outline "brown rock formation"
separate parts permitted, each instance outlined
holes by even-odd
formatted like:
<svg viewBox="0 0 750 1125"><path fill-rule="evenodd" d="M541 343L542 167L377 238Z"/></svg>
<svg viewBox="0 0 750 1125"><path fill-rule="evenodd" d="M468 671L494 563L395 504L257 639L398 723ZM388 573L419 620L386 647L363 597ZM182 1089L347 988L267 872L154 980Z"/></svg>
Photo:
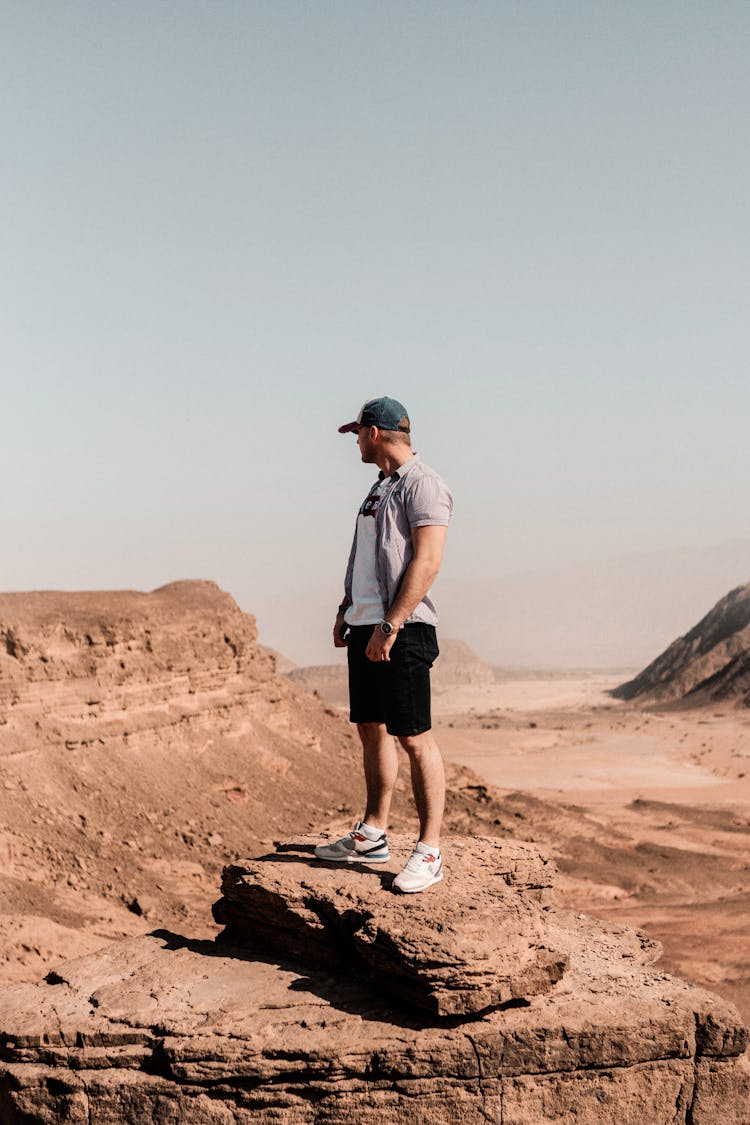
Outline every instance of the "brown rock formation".
<svg viewBox="0 0 750 1125"><path fill-rule="evenodd" d="M442 692L465 686L475 687L493 685L496 680L494 672L465 641L448 638L440 638L440 655L435 664L433 683L435 691Z"/></svg>
<svg viewBox="0 0 750 1125"><path fill-rule="evenodd" d="M37 978L48 964L96 948L115 936L144 932L155 925L189 925L192 932L210 937L209 909L223 863L281 832L306 830L355 812L350 804L359 758L347 726L323 705L275 673L273 658L257 646L255 622L212 582L177 582L150 593L128 592L0 594L0 824L0 979Z"/></svg>
<svg viewBox="0 0 750 1125"><path fill-rule="evenodd" d="M389 871L311 865L303 843L227 869L220 915L228 926L224 942L199 940L214 932L207 917L222 864L275 833L351 820L361 783L357 751L343 719L275 673L272 659L256 646L254 622L212 583L176 583L153 593L35 594L0 596L0 819L0 936L5 974L59 961L64 949L97 950L59 967L41 984L19 983L0 989L0 1122L173 1125L398 1123L501 1122L505 1125L667 1125L749 1125L749 1087L743 1031L732 1008L653 969L654 946L631 932L549 909L551 869L534 847L513 842L517 828L559 838L551 807L529 797L493 795L465 770L450 792L447 824L508 837L503 840L448 839L448 879L423 896L396 897L387 889ZM585 842L592 869L602 867L601 824L591 821ZM568 835L580 832L581 817L567 810ZM644 878L640 853L633 856L633 880ZM405 809L403 780L395 809L397 824ZM103 948L101 944L118 934L141 934ZM658 878L671 879L667 854Z"/></svg>
<svg viewBox="0 0 750 1125"><path fill-rule="evenodd" d="M468 898L458 910L459 880L451 877L415 901L388 893L382 871L309 865L301 848L243 865L246 904L263 908L240 911L246 945L193 941L165 931L126 941L61 967L41 985L15 985L0 992L0 1119L9 1125L73 1122L119 1125L133 1123L341 1125L442 1125L493 1121L505 1125L726 1125L750 1123L750 1073L742 1056L747 1037L731 1006L653 969L654 947L632 932L544 908L549 868L533 850L484 841L484 860L478 841L454 838L448 842L449 871L460 869L462 850L470 850L478 917L474 955L468 956L474 922ZM568 963L560 981L469 1015L446 1017L384 994L388 973L364 948L355 953L353 940L360 931L371 948L389 937L388 964L429 976L437 967L423 946L425 935L439 962L474 966L485 981L494 966L506 972L502 943L494 941L492 927L501 920L484 910L499 894L509 909L514 895L546 916L545 939ZM264 906L288 893L288 927L268 926ZM303 936L331 952L337 942L340 956L325 967L308 962ZM532 925L526 945L536 946L538 933ZM291 885L303 867L306 887ZM252 918L262 945L251 943ZM356 920L347 919L346 901L352 902ZM234 884L240 875L237 867L226 876Z"/></svg>
<svg viewBox="0 0 750 1125"><path fill-rule="evenodd" d="M224 938L234 944L260 938L272 947L334 968L343 958L357 961L380 989L439 1016L469 1015L499 1004L549 991L562 975L568 959L549 939L546 914L540 905L549 899L554 868L533 845L468 838L452 842L449 892L437 888L435 895L393 896L388 887L411 849L407 837L389 836L395 858L366 872L345 864L321 866L312 853L317 838L300 837L284 846L282 853L225 869L221 899L214 907L215 919L226 926Z"/></svg>
<svg viewBox="0 0 750 1125"><path fill-rule="evenodd" d="M333 664L304 666L295 668L285 673L287 678L304 690L319 696L335 707L348 707L348 676L346 663L340 663Z"/></svg>
<svg viewBox="0 0 750 1125"><path fill-rule="evenodd" d="M718 602L704 618L686 634L675 641L634 679L621 685L611 693L618 698L659 703L680 701L703 703L710 701L734 700L750 706L750 583L733 590Z"/></svg>
<svg viewBox="0 0 750 1125"><path fill-rule="evenodd" d="M183 704L179 720L196 694L220 690L225 702L231 703L233 694L248 694L249 684L269 681L275 672L273 660L257 646L254 619L241 612L232 598L208 581L176 582L148 594L129 591L80 593L46 592L0 595L0 722L21 725L26 716L62 725L69 750L80 744L95 718L98 730L115 738L130 737L142 730L153 732L169 724L171 716L161 705ZM125 712L131 721L122 725Z"/></svg>

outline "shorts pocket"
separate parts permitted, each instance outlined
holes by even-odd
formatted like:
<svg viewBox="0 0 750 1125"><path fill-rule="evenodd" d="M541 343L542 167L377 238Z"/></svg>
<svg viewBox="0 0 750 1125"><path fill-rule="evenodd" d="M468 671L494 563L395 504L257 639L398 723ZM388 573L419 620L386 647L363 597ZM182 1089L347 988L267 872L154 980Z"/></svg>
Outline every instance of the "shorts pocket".
<svg viewBox="0 0 750 1125"><path fill-rule="evenodd" d="M439 649L435 629L429 626L425 626L422 641L422 651L423 659L430 668L439 655Z"/></svg>

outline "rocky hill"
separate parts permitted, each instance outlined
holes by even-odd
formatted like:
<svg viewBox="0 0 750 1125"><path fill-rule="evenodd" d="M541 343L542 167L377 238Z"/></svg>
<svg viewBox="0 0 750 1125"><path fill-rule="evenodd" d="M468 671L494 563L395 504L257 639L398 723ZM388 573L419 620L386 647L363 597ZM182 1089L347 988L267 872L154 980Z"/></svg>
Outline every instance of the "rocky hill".
<svg viewBox="0 0 750 1125"><path fill-rule="evenodd" d="M334 707L343 708L348 706L348 678L346 663L340 662L335 664L315 665L297 667L285 673L288 679L304 690L317 695Z"/></svg>
<svg viewBox="0 0 750 1125"><path fill-rule="evenodd" d="M351 805L358 758L350 732L338 715L276 673L273 659L257 647L255 621L211 581L176 582L153 592L0 594L0 979L24 979L63 957L94 949L113 937L144 932L155 924L192 923L194 933L213 934L208 909L222 863L276 834L311 829L355 810Z"/></svg>
<svg viewBox="0 0 750 1125"><path fill-rule="evenodd" d="M467 643L461 640L439 638L440 655L435 663L431 679L433 692L438 695L461 687L472 686L485 686L493 684L496 678L493 669L482 660ZM286 673L291 680L310 691L316 691L323 698L334 706L346 706L348 702L347 672L345 662L334 664L310 666L296 668Z"/></svg>
<svg viewBox="0 0 750 1125"><path fill-rule="evenodd" d="M732 700L750 707L750 583L733 590L724 597L686 634L676 640L637 676L614 690L612 694L620 699L664 703L683 701L696 704Z"/></svg>
<svg viewBox="0 0 750 1125"><path fill-rule="evenodd" d="M164 930L123 942L58 968L42 983L11 986L0 992L0 1114L6 1123L93 1122L102 1125L181 1122L185 1125L439 1125L501 1122L505 1125L746 1125L750 1120L750 1073L744 1053L747 1035L730 1005L667 976L653 965L659 949L635 932L555 910L549 903L554 870L533 845L456 836L445 843L449 874L444 882L421 896L395 896L388 887L401 858L386 870L315 863L311 838L300 837L278 850L226 868L216 914L227 929L214 943ZM393 837L395 851L407 852L411 841Z"/></svg>
<svg viewBox="0 0 750 1125"><path fill-rule="evenodd" d="M363 784L358 743L343 715L276 671L274 656L257 644L255 621L212 582L176 582L150 593L131 591L72 593L50 591L0 596L0 981L34 980L63 959L90 953L115 938L144 934L155 926L186 927L195 939L214 936L210 908L222 865L279 837L333 826L343 832L362 811ZM452 766L446 824L464 830L482 824L489 833L504 833L499 809L469 772ZM401 770L392 811L394 828L415 822L407 770Z"/></svg>
<svg viewBox="0 0 750 1125"><path fill-rule="evenodd" d="M344 717L276 672L273 657L256 645L254 620L211 582L184 582L152 592L0 595L0 978L15 982L0 989L0 1122L192 1123L413 1123L502 1120L505 1125L707 1122L748 1125L744 1033L732 1008L653 969L653 942L550 908L552 866L519 833L554 846L568 885L581 874L579 901L589 902L592 879L614 884L622 875L613 831L602 845L600 822L525 795L492 792L467 770L451 766L446 821L449 877L425 896L398 900L387 886L412 842L396 833L414 822L406 778L400 777L394 810L394 866L369 873L311 863L312 840L296 834L326 827L335 835L350 825L361 798L360 754ZM624 840L628 887L674 882L673 849L637 850ZM209 911L224 866L223 893L213 922Z"/></svg>

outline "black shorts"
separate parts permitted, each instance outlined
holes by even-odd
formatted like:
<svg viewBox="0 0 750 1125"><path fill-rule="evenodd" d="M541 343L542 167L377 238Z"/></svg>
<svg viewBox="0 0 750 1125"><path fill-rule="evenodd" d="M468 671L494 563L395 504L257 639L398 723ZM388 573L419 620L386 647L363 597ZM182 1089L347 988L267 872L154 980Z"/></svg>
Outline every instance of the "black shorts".
<svg viewBox="0 0 750 1125"><path fill-rule="evenodd" d="M395 736L415 735L431 729L430 669L439 652L434 626L415 622L399 630L388 661L372 662L365 656L365 649L374 629L372 625L351 627L347 636L349 677L350 721L356 723L385 723L389 733Z"/></svg>

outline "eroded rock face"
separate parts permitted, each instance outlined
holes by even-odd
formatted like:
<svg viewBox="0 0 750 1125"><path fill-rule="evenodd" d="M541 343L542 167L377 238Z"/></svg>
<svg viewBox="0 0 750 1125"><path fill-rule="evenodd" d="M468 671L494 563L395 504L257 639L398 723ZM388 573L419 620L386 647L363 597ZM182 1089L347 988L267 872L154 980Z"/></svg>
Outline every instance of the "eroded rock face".
<svg viewBox="0 0 750 1125"><path fill-rule="evenodd" d="M195 936L211 937L210 907L223 864L281 833L330 823L336 816L353 816L360 754L348 725L321 701L306 695L275 671L273 657L257 645L255 618L242 612L231 596L209 581L184 581L153 591L43 592L0 595L0 979L39 979L48 965L91 951L116 936L146 932L156 924L188 928Z"/></svg>
<svg viewBox="0 0 750 1125"><path fill-rule="evenodd" d="M710 701L735 700L750 706L750 584L734 589L718 602L705 617L686 634L676 640L635 678L621 685L612 692L614 696L627 700L635 699L661 703L682 700L698 703Z"/></svg>
<svg viewBox="0 0 750 1125"><path fill-rule="evenodd" d="M32 712L36 720L48 718L70 727L69 749L81 740L74 737L95 720L101 736L121 734L120 722L128 712L130 734L153 723L157 717L147 709L165 702L164 686L187 696L217 688L228 693L240 680L246 692L250 681L269 681L275 672L273 658L256 645L255 619L241 611L232 598L210 581L175 582L149 593L125 591L66 593L54 591L0 595L0 724Z"/></svg>
<svg viewBox="0 0 750 1125"><path fill-rule="evenodd" d="M750 1074L743 1056L746 1034L730 1005L661 973L653 967L654 947L631 931L602 925L581 915L559 914L545 904L550 870L530 848L497 849L472 885L480 913L499 888L509 909L515 894L546 915L545 939L567 963L558 983L476 1014L446 1015L385 992L386 967L353 955L347 938L338 962L317 955L329 939L316 940L312 965L302 938L318 929L334 931L346 920L345 900L360 917L368 901L370 933L413 936L400 944L400 956L429 976L434 967L415 937L426 927L440 938L443 963L452 956L460 972L502 962L501 942L477 943L473 961L469 956L469 896L451 906L462 893L457 876L421 896L401 898L378 886L385 875L304 863L298 851L235 866L226 879L257 878L268 897L287 887L294 957L283 953L283 927L257 924L263 947L250 937L252 913L243 914L244 945L194 940L164 931L122 942L62 966L41 985L15 985L0 992L0 1120L9 1125L66 1122L106 1125L137 1123L333 1125L445 1125L495 1122L504 1125L717 1125L746 1125L750 1120ZM498 848L496 842L458 839L447 842L454 874L461 867L460 848ZM295 869L306 878L307 917L291 884ZM357 878L365 885L360 893L350 883Z"/></svg>

